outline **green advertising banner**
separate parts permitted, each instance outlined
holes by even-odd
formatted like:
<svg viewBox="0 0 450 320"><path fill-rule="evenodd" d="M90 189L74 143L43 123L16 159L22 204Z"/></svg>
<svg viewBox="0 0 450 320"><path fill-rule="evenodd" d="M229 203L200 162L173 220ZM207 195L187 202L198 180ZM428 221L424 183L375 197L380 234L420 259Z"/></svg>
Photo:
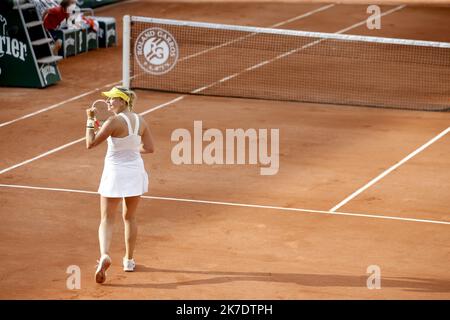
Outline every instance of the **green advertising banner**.
<svg viewBox="0 0 450 320"><path fill-rule="evenodd" d="M30 39L25 26L18 9L13 9L12 6L0 6L0 86L28 87L37 88L42 88L55 83L60 80L60 75L56 63L47 57L41 57L46 54L45 50L37 51L31 44ZM40 61L36 55L36 51L41 55ZM34 44L39 47L42 44Z"/></svg>
<svg viewBox="0 0 450 320"><path fill-rule="evenodd" d="M109 4L123 1L125 0L77 0L78 6L82 7L83 8L94 8Z"/></svg>
<svg viewBox="0 0 450 320"><path fill-rule="evenodd" d="M0 12L0 85L36 87L41 87L41 82L38 74L36 71L36 66L32 52L27 40L26 35L21 22L20 17L16 10L10 10L6 12Z"/></svg>

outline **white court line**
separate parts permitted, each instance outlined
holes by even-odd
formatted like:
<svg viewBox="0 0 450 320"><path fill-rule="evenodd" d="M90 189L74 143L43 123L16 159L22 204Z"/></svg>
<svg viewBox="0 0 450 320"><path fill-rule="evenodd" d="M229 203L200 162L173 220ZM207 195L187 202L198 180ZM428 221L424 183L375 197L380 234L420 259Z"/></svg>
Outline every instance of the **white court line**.
<svg viewBox="0 0 450 320"><path fill-rule="evenodd" d="M350 195L342 201L328 211L334 212L340 208L353 199L361 193L379 181L393 171L421 152L435 142L441 138L449 132L450 132L450 127L449 127L433 138L427 142L405 157L394 165L389 168L373 179L365 185Z"/></svg>
<svg viewBox="0 0 450 320"><path fill-rule="evenodd" d="M330 4L318 8L318 9L313 10L306 13L278 23L269 26L269 28L276 28L286 24L292 23L293 22L310 16L316 13L326 10L335 6L335 4Z"/></svg>
<svg viewBox="0 0 450 320"><path fill-rule="evenodd" d="M297 48L281 54L271 59L266 60L258 63L247 68L240 72L234 74L230 76L225 77L217 81L198 89L191 91L192 94L198 93L215 86L221 83L241 75L247 72L252 71L256 69L265 65L286 57L295 53L313 46L327 40L326 38L322 38L311 42L306 44L301 47ZM348 27L335 32L335 34L341 34L365 24L368 21L365 19L357 23ZM406 7L406 5L401 5L378 15L373 18L381 17L385 16L400 10Z"/></svg>
<svg viewBox="0 0 450 320"><path fill-rule="evenodd" d="M215 46L193 54L180 59L180 62L212 51L229 45L243 40L259 34L256 32L251 33L226 42L222 44ZM335 4L332 4L320 7L319 8L289 19L273 25L268 26L267 28L274 28L305 18L310 16L316 13L326 10L335 6Z"/></svg>
<svg viewBox="0 0 450 320"><path fill-rule="evenodd" d="M142 196L142 198L147 199L169 201L183 202L207 204L241 207L287 211L309 213L313 213L331 215L329 214L337 215L357 217L373 218L378 219L393 220L415 222L450 225L450 221L443 221L423 219L406 218L393 216L378 215L357 213L339 212L334 212L328 211L286 207L262 205L248 204L229 202L190 199L169 197L147 196ZM36 190L51 191L75 193L89 194L98 195L98 192L75 189L40 187L32 186L16 185L0 184L0 187L7 188L29 189Z"/></svg>
<svg viewBox="0 0 450 320"><path fill-rule="evenodd" d="M167 102L159 105L153 108L147 110L140 113L141 116L143 116L147 114L155 111L162 108L174 103L180 101L186 97L185 95L182 95Z"/></svg>
<svg viewBox="0 0 450 320"><path fill-rule="evenodd" d="M4 169L0 171L0 175L10 171L14 169L44 157L51 154L55 153L72 145L85 140L85 136L83 136L83 137L68 143L62 146L53 149L33 158L29 159L17 164L10 167ZM185 96L183 95L162 104L158 105L143 112L139 115L144 115L152 112L179 101L185 98Z"/></svg>
<svg viewBox="0 0 450 320"><path fill-rule="evenodd" d="M390 14L403 9L407 6L405 5L400 5L396 7L381 14L377 16L373 17L374 18L382 17L386 15ZM361 22L347 28L345 28L335 33L340 34L341 34L346 32L350 30L363 25L367 23L367 20L366 20L361 21Z"/></svg>
<svg viewBox="0 0 450 320"><path fill-rule="evenodd" d="M10 171L25 164L29 163L33 161L41 158L46 155L51 154L80 141L81 141L85 138L81 138L65 145L49 151L44 154L7 168L0 171L0 175ZM261 62L253 66L254 67L257 65L261 66L274 61L282 58L288 55L314 45L324 40L325 39L320 39L307 44L300 48L295 49L283 54L279 55L276 57L263 64ZM186 96L182 95L164 104L155 107L141 113L142 114L146 114L153 111L157 110L163 107L171 104L184 98ZM213 86L219 83L224 82L226 77L222 79L208 85L191 91L191 93L195 93L200 92ZM399 10L405 7L405 5L402 5L387 11L378 16L381 17ZM349 30L356 27L361 25L362 22L367 20L362 21L347 28L341 30L335 33L340 33L344 30L348 31ZM240 73L232 75L232 79L233 78L243 73L253 69L248 68Z"/></svg>
<svg viewBox="0 0 450 320"><path fill-rule="evenodd" d="M85 137L78 139L61 146L53 149L37 156L33 158L27 160L20 163L7 168L0 171L0 175L19 167L49 155L66 148L72 145L82 141L85 140Z"/></svg>
<svg viewBox="0 0 450 320"><path fill-rule="evenodd" d="M108 87L122 83L122 80L114 82L92 90L50 106L44 108L37 111L6 122L0 123L0 128L14 123L34 116L39 114L62 106L68 103L79 99L99 91L104 88ZM270 26L268 28L273 28L281 26L310 16L314 14L328 9L336 5L334 4L330 4L297 16ZM179 60L180 62L206 53L216 49L221 48L236 42L247 38L256 34L257 33L253 33L227 42L210 48L182 58ZM126 2L118 3L108 6L110 7L114 5L120 5ZM136 75L131 78L134 78L139 75ZM135 1L131 0L127 2L131 2Z"/></svg>
<svg viewBox="0 0 450 320"><path fill-rule="evenodd" d="M135 3L135 2L139 2L141 0L127 0L123 1L123 0L121 2L117 3L113 3L104 5L100 7L95 8L94 11L95 12L101 12L108 9L118 6L120 6L124 4Z"/></svg>
<svg viewBox="0 0 450 320"><path fill-rule="evenodd" d="M20 117L0 124L0 128L25 119L32 117L39 114L59 107L66 104L66 103L74 101L94 93L99 91L104 88L111 87L109 86L115 85L121 82L121 81L118 82L110 83L102 87L98 87L90 91L83 93L79 95L60 102L56 104L50 106Z"/></svg>

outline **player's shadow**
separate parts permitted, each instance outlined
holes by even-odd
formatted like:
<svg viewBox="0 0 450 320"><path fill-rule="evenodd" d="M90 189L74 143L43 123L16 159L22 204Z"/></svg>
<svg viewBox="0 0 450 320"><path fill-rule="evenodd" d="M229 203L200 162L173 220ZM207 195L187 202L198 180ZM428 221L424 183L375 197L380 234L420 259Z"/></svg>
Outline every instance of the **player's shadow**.
<svg viewBox="0 0 450 320"><path fill-rule="evenodd" d="M143 288L168 289L175 289L181 286L187 286L217 284L242 281L273 282L276 283L289 283L303 286L318 287L344 287L367 288L367 280L369 275L352 276L348 275L330 275L287 273L251 272L233 272L211 271L199 271L160 269L137 265L135 272L149 272L174 274L172 273L200 276L208 276L206 278L164 283L146 283L128 284L106 283L105 286L116 287ZM391 278L381 277L381 288L385 287L398 288L406 291L421 292L435 292L450 293L450 281L446 280L441 280L401 277Z"/></svg>

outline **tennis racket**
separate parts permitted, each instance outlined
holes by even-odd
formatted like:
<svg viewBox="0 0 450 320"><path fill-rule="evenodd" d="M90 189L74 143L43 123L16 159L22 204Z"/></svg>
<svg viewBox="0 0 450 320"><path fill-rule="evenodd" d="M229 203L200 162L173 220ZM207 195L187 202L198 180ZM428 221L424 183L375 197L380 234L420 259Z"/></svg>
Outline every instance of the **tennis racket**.
<svg viewBox="0 0 450 320"><path fill-rule="evenodd" d="M99 99L99 100L94 101L91 106L91 109L95 110L95 117L96 125L100 128L103 124L109 117L114 115L113 112L109 111L108 103L104 100L103 99Z"/></svg>

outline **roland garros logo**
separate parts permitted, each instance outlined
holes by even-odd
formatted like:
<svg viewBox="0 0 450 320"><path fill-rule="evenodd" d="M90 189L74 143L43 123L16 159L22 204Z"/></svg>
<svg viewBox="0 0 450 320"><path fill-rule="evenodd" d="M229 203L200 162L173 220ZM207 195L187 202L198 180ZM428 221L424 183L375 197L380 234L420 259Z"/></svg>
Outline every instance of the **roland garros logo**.
<svg viewBox="0 0 450 320"><path fill-rule="evenodd" d="M176 41L172 35L167 31L160 28L153 27L145 30L138 36L135 45L135 57L140 67L147 72L156 75L164 74L171 70L175 65L178 59L178 46Z"/></svg>

